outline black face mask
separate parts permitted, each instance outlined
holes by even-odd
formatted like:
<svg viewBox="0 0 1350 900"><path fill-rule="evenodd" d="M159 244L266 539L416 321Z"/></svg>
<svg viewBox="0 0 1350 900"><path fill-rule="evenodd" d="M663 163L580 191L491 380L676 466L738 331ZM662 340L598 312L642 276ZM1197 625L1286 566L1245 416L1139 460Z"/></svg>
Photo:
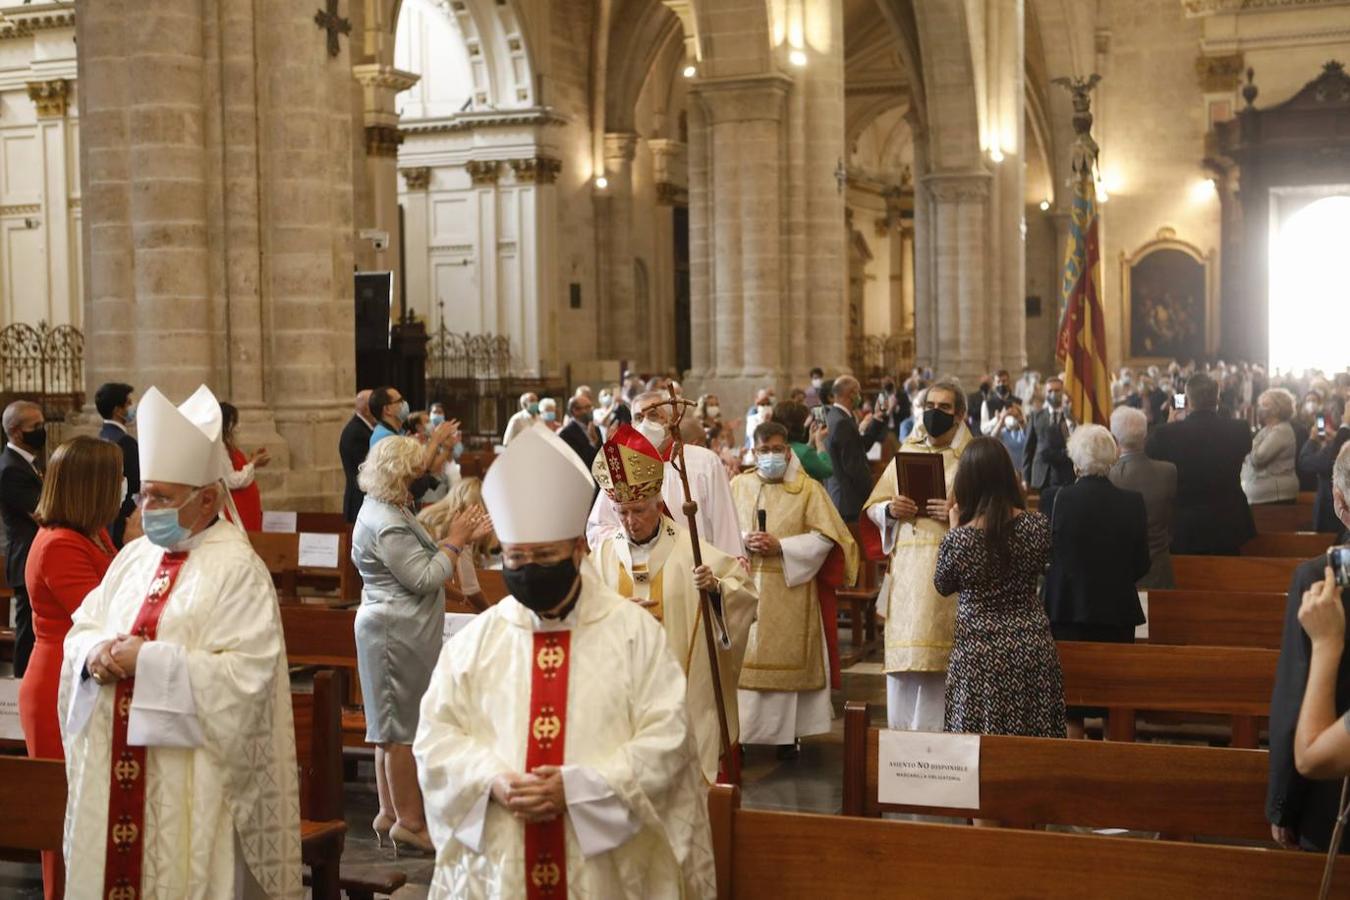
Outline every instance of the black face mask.
<svg viewBox="0 0 1350 900"><path fill-rule="evenodd" d="M47 435L44 425L33 430L21 432L23 442L26 447L36 450L42 450L45 446Z"/></svg>
<svg viewBox="0 0 1350 900"><path fill-rule="evenodd" d="M1006 397L1009 392L1009 387L1003 384L999 384L995 389L997 394L1001 397Z"/></svg>
<svg viewBox="0 0 1350 900"><path fill-rule="evenodd" d="M928 434L933 437L939 437L947 433L952 427L956 420L953 414L937 409L930 409L923 412L923 424Z"/></svg>
<svg viewBox="0 0 1350 900"><path fill-rule="evenodd" d="M536 613L542 613L555 608L566 598L576 584L579 574L573 558L569 557L557 563L547 564L530 563L515 569L503 569L504 582L513 597L524 606Z"/></svg>

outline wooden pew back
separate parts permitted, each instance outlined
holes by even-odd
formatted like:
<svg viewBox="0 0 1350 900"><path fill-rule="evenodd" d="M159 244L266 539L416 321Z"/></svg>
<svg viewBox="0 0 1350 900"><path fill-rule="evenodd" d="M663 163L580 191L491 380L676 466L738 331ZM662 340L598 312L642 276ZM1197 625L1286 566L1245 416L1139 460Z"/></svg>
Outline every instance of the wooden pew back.
<svg viewBox="0 0 1350 900"><path fill-rule="evenodd" d="M1301 500L1294 504L1260 504L1252 507L1252 513L1257 530L1259 534L1306 531L1314 526L1312 501Z"/></svg>
<svg viewBox="0 0 1350 900"><path fill-rule="evenodd" d="M880 803L877 798L879 729L870 726L870 712L865 703L849 702L845 714L844 814L878 818L883 811L994 819L1019 828L1050 824L1163 832L1170 837L1208 836L1267 841L1271 832L1263 814L1268 762L1266 751L1155 744L1145 744L986 735L980 738L980 809L972 811Z"/></svg>
<svg viewBox="0 0 1350 900"><path fill-rule="evenodd" d="M1058 642L1057 647L1063 673L1066 703L1073 706L1108 707L1108 736L1113 740L1130 741L1134 739L1134 713L1139 710L1219 714L1233 717L1233 747L1256 748L1257 718L1268 716L1279 652L1252 648Z"/></svg>
<svg viewBox="0 0 1350 900"><path fill-rule="evenodd" d="M1294 570L1302 560L1277 557L1232 557L1180 555L1173 557L1176 590L1228 590L1250 592L1287 592Z"/></svg>
<svg viewBox="0 0 1350 900"><path fill-rule="evenodd" d="M280 610L288 660L293 665L318 665L353 670L356 665L356 647L354 629L356 611L352 609L330 609L312 606L283 605Z"/></svg>
<svg viewBox="0 0 1350 900"><path fill-rule="evenodd" d="M20 851L60 850L62 843L67 787L64 761L0 755L0 808L12 812L22 811L22 815L0 815L0 850Z"/></svg>
<svg viewBox="0 0 1350 900"><path fill-rule="evenodd" d="M953 897L1009 898L1042 897L1224 897L1233 900L1315 896L1321 878L1323 856L1285 851L1109 837L971 827L739 809L738 789L716 784L709 794L720 900L772 897L778 900L903 896L920 900L948 900ZM1350 883L1350 861L1342 859L1337 865L1336 884Z"/></svg>
<svg viewBox="0 0 1350 900"><path fill-rule="evenodd" d="M1301 561L1324 554L1337 541L1338 535L1333 533L1300 531L1294 532L1260 533L1241 548L1242 555L1248 557L1292 557Z"/></svg>
<svg viewBox="0 0 1350 900"><path fill-rule="evenodd" d="M1281 642L1286 595L1280 592L1255 593L1205 590L1149 590L1148 595L1149 644L1248 647L1278 650Z"/></svg>
<svg viewBox="0 0 1350 900"><path fill-rule="evenodd" d="M343 564L350 556L350 535L343 533L338 534L338 565L331 567L301 567L299 559L299 533L279 533L249 532L249 538L254 550L266 565L283 600L298 598L302 586L336 591L338 599L345 601L360 598L360 580L350 563Z"/></svg>

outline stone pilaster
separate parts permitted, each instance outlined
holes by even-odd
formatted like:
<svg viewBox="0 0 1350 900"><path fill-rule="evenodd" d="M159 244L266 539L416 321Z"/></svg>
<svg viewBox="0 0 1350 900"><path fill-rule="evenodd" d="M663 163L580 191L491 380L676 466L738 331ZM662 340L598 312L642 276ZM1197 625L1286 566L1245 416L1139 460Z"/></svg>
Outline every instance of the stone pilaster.
<svg viewBox="0 0 1350 900"><path fill-rule="evenodd" d="M421 76L378 63L365 63L350 67L352 74L362 90L366 153L365 162L371 220L357 223L358 228L385 232L389 236L384 249L379 250L370 245L361 248L363 262L373 271L396 271L396 305L400 314L403 292L399 286L405 274L400 269L402 257L398 202L397 163L398 150L403 141L395 100L398 93L413 87Z"/></svg>
<svg viewBox="0 0 1350 900"><path fill-rule="evenodd" d="M927 237L933 247L932 275L936 309L935 322L920 322L920 327L935 325L936 356L930 361L936 373L955 375L965 380L974 378L990 367L991 331L1000 328L999 309L992 303L988 240L991 176L985 171L929 174L922 182L931 199L931 218Z"/></svg>
<svg viewBox="0 0 1350 900"><path fill-rule="evenodd" d="M635 309L634 269L632 245L633 211L633 164L638 140L636 133L607 133L604 137L605 176L608 182L607 189L596 191L597 223L601 230L600 275L603 291L600 308L601 357L632 360L634 368L641 370L650 365L642 311Z"/></svg>

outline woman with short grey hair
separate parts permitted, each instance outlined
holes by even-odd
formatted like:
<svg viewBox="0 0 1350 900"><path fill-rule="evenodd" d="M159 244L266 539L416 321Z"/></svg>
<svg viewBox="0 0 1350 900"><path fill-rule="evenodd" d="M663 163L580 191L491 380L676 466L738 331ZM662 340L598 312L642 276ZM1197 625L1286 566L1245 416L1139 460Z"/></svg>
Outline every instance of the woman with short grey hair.
<svg viewBox="0 0 1350 900"><path fill-rule="evenodd" d="M1251 451L1244 462L1241 472L1241 484L1250 504L1295 503L1299 489L1298 475L1295 470L1297 442L1291 422L1294 412L1294 398L1287 390L1274 388L1261 393L1256 404L1256 416L1261 428L1253 438Z"/></svg>
<svg viewBox="0 0 1350 900"><path fill-rule="evenodd" d="M1106 478L1117 458L1117 447L1110 433L1100 425L1080 425L1069 439L1067 450L1079 480L1058 490L1051 512L1052 558L1043 593L1055 640L1102 642L1133 642L1135 627L1145 621L1135 584L1151 569L1144 498L1138 493L1116 487ZM1100 714L1096 710L1069 709L1069 736L1083 737L1083 717Z"/></svg>

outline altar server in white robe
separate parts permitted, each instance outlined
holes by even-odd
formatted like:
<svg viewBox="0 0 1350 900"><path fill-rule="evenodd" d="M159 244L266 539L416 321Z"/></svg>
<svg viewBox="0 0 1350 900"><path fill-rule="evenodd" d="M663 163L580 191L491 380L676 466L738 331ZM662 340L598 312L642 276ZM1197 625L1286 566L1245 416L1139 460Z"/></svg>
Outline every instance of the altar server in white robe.
<svg viewBox="0 0 1350 900"><path fill-rule="evenodd" d="M431 898L647 898L714 897L716 892L706 796L684 707L685 681L660 625L648 613L606 587L586 556L585 521L594 483L576 454L549 430L535 426L518 436L489 469L482 494L502 545L504 578L510 594L446 643L423 700L414 748L436 859Z"/></svg>
<svg viewBox="0 0 1350 900"><path fill-rule="evenodd" d="M685 444L683 448L683 456L689 478L692 498L698 505L698 525L700 538L732 558L746 558L725 468L717 454L706 448ZM675 440L670 425L673 415L669 394L658 390L637 395L633 403L633 427L655 447L664 463L665 476L661 494L669 515L677 521L683 521L683 487L671 461ZM586 537L593 551L607 537L623 530L614 501L602 492L596 499L586 526Z"/></svg>
<svg viewBox="0 0 1350 900"><path fill-rule="evenodd" d="M205 385L177 409L153 386L138 405L143 537L128 544L76 612L65 645L61 697L69 789L64 838L67 898L297 898L301 896L298 790L290 692L277 598L268 572L241 530L220 516L225 499L220 404Z"/></svg>
<svg viewBox="0 0 1350 900"><path fill-rule="evenodd" d="M728 762L720 778L721 732L705 633L700 589L708 591L712 601L720 686L727 718L731 754L737 756L739 736L737 688L750 627L759 601L753 583L738 561L700 539L702 565L696 568L690 532L662 514L661 490L665 469L655 448L631 426L620 424L597 456L591 469L604 494L616 503L623 530L602 541L596 551L596 566L609 587L648 610L663 625L669 645L687 678L686 706L699 753L703 776L710 782L735 780L739 759Z"/></svg>
<svg viewBox="0 0 1350 900"><path fill-rule="evenodd" d="M834 546L841 546L844 558L844 584L855 582L859 553L857 545L824 488L806 473L788 443L786 427L774 422L764 422L751 433L757 470L739 475L731 485L751 559L751 570L760 598L758 620L752 629L740 681L739 704L743 744L775 744L784 759L795 755L797 738L830 731L833 716L826 642L815 577Z"/></svg>

